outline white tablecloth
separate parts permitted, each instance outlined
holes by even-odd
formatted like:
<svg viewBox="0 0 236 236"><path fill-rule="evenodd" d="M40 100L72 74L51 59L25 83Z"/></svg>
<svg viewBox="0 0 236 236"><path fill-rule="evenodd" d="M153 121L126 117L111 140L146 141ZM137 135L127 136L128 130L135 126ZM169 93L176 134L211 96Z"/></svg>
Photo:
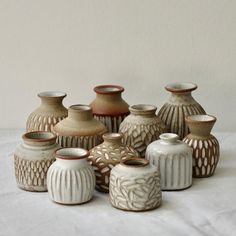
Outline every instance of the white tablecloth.
<svg viewBox="0 0 236 236"><path fill-rule="evenodd" d="M0 236L22 235L27 236L45 235L49 236L72 235L106 236L127 235L133 236L146 235L179 235L183 236L206 235L236 235L236 133L218 133L216 134L221 146L221 155L219 164L214 176L204 179L194 179L192 187L183 191L167 192L163 192L163 201L161 207L152 211L135 213L118 210L112 207L109 202L108 195L95 192L93 200L86 204L75 206L65 206L54 203L49 199L47 193L38 193L28 192L18 189L15 183L13 164L13 155L16 144L21 142L21 138L22 130L0 130Z"/></svg>

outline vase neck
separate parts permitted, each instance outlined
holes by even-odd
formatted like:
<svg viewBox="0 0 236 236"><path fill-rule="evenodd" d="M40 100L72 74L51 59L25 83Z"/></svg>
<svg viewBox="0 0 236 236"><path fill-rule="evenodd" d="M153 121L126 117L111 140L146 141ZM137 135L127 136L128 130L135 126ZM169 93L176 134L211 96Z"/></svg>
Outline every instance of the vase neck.
<svg viewBox="0 0 236 236"><path fill-rule="evenodd" d="M97 92L96 97L96 98L100 100L101 98L101 100L112 101L118 101L122 99L121 97L121 93L107 94L98 94Z"/></svg>
<svg viewBox="0 0 236 236"><path fill-rule="evenodd" d="M77 105L73 105L69 107L68 112L68 118L71 119L76 120L85 121L93 119L93 117L91 107L90 107L86 105L83 105L79 104Z"/></svg>
<svg viewBox="0 0 236 236"><path fill-rule="evenodd" d="M159 136L162 144L166 144L169 145L178 143L177 141L179 140L179 136L177 134L171 133L164 133Z"/></svg>
<svg viewBox="0 0 236 236"><path fill-rule="evenodd" d="M104 144L113 145L118 145L118 146L122 145L122 139L123 135L119 133L107 133L103 135L104 143Z"/></svg>
<svg viewBox="0 0 236 236"><path fill-rule="evenodd" d="M41 98L41 106L61 106L62 104L63 99L66 97L66 93L62 92L52 91L45 91L47 92L42 92L37 95Z"/></svg>
<svg viewBox="0 0 236 236"><path fill-rule="evenodd" d="M155 114L157 109L158 108L152 105L142 104L137 104L139 105L134 105L129 108L130 111L132 115L136 115L144 117L151 117L155 116Z"/></svg>

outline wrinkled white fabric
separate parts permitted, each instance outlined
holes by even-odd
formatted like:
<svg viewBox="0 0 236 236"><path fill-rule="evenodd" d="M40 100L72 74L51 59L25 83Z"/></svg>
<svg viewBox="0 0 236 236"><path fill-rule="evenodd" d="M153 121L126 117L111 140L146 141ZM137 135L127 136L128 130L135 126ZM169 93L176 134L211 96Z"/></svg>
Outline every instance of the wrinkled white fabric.
<svg viewBox="0 0 236 236"><path fill-rule="evenodd" d="M236 235L236 150L235 146L236 140L236 133L218 133L216 134L221 146L221 157L215 175L209 178L201 179L194 179L192 187L183 191L167 192L163 192L163 202L160 208L152 211L136 213L132 212L125 212L114 208L110 205L108 195L95 192L93 200L89 203L77 206L65 206L54 203L49 199L47 193L36 193L24 191L17 188L15 181L13 159L13 155L15 147L21 140L21 135L24 130L0 130L0 235L3 236L26 236L30 235L35 236L49 235L63 236L68 235L99 236L133 235L137 236L142 235L179 235L183 236L208 235L225 235Z"/></svg>

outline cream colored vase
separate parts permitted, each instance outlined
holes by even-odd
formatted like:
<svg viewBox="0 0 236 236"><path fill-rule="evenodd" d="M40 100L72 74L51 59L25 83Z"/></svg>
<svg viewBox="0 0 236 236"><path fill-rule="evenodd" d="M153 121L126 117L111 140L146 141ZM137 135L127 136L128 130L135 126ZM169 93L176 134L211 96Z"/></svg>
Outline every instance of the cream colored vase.
<svg viewBox="0 0 236 236"><path fill-rule="evenodd" d="M60 122L53 128L53 132L58 136L57 141L61 147L79 147L88 150L101 143L102 143L102 135L107 132L107 128L100 122L93 118L91 107L84 105L78 104L80 105L73 105L69 107L68 112L68 117Z"/></svg>
<svg viewBox="0 0 236 236"><path fill-rule="evenodd" d="M48 191L50 198L54 201L58 203L65 204L79 204L87 202L92 198L95 186L95 177L93 169L89 164L87 160L89 153L88 151L80 148L63 148L56 151L56 161L51 166L48 171L47 178Z"/></svg>
<svg viewBox="0 0 236 236"><path fill-rule="evenodd" d="M14 159L15 174L17 185L22 189L29 191L47 191L47 186L46 182L47 172L50 166L55 160L54 151L60 147L56 142L56 136L50 132L36 131L27 133L22 136L23 140L23 143L19 144L15 150Z"/></svg>
<svg viewBox="0 0 236 236"><path fill-rule="evenodd" d="M52 131L52 128L60 121L66 117L68 113L67 109L63 106L62 101L66 96L66 94L62 92L49 91L47 92L43 92L38 94L38 95L41 99L41 105L34 111L30 114L27 120L26 127L27 132L34 131Z"/></svg>

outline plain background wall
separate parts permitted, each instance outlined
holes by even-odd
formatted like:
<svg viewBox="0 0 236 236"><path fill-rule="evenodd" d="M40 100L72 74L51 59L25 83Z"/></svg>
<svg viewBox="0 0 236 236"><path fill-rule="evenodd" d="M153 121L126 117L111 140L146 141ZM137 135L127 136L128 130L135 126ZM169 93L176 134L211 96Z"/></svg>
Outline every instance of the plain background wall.
<svg viewBox="0 0 236 236"><path fill-rule="evenodd" d="M154 104L159 108L167 99L169 95L164 86L169 83L179 81L187 81L196 83L200 87L193 94L194 98L202 105L208 113L217 116L218 120L213 131L236 131L235 119L236 111L236 15L236 1L232 0L77 0L0 0L0 117L0 128L24 128L27 115L41 103L36 93L47 90L61 90L67 92L68 96L65 100L65 106L78 103L89 104L95 96L93 86L100 84L116 84L124 86L126 90L123 96L129 104L146 103Z"/></svg>

